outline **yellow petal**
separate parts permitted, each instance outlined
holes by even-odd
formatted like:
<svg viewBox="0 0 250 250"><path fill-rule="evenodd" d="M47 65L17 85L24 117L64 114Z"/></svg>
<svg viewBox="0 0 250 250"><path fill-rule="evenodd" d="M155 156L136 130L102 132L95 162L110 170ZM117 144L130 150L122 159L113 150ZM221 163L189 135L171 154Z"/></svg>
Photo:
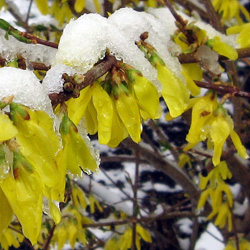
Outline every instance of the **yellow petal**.
<svg viewBox="0 0 250 250"><path fill-rule="evenodd" d="M159 111L159 99L158 92L155 86L147 79L143 77L136 74L135 77L135 82L133 83L133 87L135 95L139 108L145 112L148 113L148 119L155 119L159 118L158 109Z"/></svg>
<svg viewBox="0 0 250 250"><path fill-rule="evenodd" d="M13 212L11 207L8 201L0 186L0 188L0 222L0 240L2 234L6 229L10 223L11 221L13 216Z"/></svg>
<svg viewBox="0 0 250 250"><path fill-rule="evenodd" d="M72 98L67 101L66 104L68 108L68 114L69 118L73 121L74 124L78 125L82 118L85 112L85 110L91 98L92 94L92 88L91 86L87 86L87 87L80 91L80 96L77 98Z"/></svg>
<svg viewBox="0 0 250 250"><path fill-rule="evenodd" d="M249 157L247 153L246 149L241 142L241 141L238 135L237 134L233 129L230 134L230 135L235 147L237 150L240 156L246 159Z"/></svg>
<svg viewBox="0 0 250 250"><path fill-rule="evenodd" d="M115 100L116 109L118 114L127 130L133 141L137 143L140 141L141 137L141 124L139 110L137 103L132 95L128 94L128 95L121 91L119 95L118 99Z"/></svg>
<svg viewBox="0 0 250 250"><path fill-rule="evenodd" d="M112 101L110 97L106 91L98 84L100 83L95 83L93 87L93 97L92 95L93 104L95 108L97 113L98 127L98 138L100 143L103 144L107 144L110 140L112 131L111 129L112 125L113 113L113 108Z"/></svg>
<svg viewBox="0 0 250 250"><path fill-rule="evenodd" d="M7 198L12 209L15 215L16 215L22 226L22 230L25 236L30 240L32 244L36 243L41 229L42 213L42 203L43 187L39 175L35 171L31 173L24 168L19 166L18 171L18 175L15 180L10 174L6 179L4 179L1 185L2 190Z"/></svg>
<svg viewBox="0 0 250 250"><path fill-rule="evenodd" d="M0 141L5 141L10 139L14 137L15 137L18 132L16 128L13 124L11 120L9 119L8 115L6 115L0 114L0 132L1 130L0 137Z"/></svg>
<svg viewBox="0 0 250 250"><path fill-rule="evenodd" d="M157 75L158 80L162 83L163 87L161 93L169 109L170 114L172 117L176 117L182 114L186 108L189 101L189 93L187 89L187 88L182 81L178 78L166 67L162 65L158 64L156 67L158 71L158 77Z"/></svg>

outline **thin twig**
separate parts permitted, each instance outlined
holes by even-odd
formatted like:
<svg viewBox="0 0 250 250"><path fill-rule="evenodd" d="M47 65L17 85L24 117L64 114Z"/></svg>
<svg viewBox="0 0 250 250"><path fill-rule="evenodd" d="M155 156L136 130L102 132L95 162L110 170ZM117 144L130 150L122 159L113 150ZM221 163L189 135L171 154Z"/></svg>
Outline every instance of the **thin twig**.
<svg viewBox="0 0 250 250"><path fill-rule="evenodd" d="M228 93L232 95L230 96L237 96L246 98L250 99L250 93L248 92L242 91L236 87L234 86L225 85L219 84L218 85L216 84L206 83L208 82L195 81L196 85L200 87L213 90L218 92L222 94L226 94Z"/></svg>
<svg viewBox="0 0 250 250"><path fill-rule="evenodd" d="M50 247L50 245L52 238L53 237L56 226L56 224L54 223L51 229L50 229L48 237L44 243L42 249L44 250L48 250Z"/></svg>
<svg viewBox="0 0 250 250"><path fill-rule="evenodd" d="M138 146L135 151L136 164L135 165L135 175L133 189L133 215L132 232L132 244L131 248L132 250L136 250L136 233L137 235L136 229L136 225L137 223L135 222L137 218L137 216L139 209L137 199L137 194L139 179L139 171L140 161L139 163L140 155L140 151Z"/></svg>

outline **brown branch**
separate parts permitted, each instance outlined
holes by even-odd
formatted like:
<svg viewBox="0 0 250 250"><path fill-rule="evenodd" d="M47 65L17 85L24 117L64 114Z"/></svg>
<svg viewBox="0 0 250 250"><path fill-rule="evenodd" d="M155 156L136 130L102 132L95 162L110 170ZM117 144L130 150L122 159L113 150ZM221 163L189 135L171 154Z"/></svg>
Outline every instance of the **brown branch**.
<svg viewBox="0 0 250 250"><path fill-rule="evenodd" d="M32 44L39 44L54 48L58 49L56 48L58 48L58 44L53 42L47 41L39 38L29 33L21 32L20 32L22 36L30 40Z"/></svg>
<svg viewBox="0 0 250 250"><path fill-rule="evenodd" d="M248 92L242 91L236 87L234 86L229 86L218 84L219 85L215 84L207 83L208 82L195 81L196 85L203 88L214 90L222 94L226 94L228 93L232 95L230 96L237 96L246 98L250 99L250 93Z"/></svg>
<svg viewBox="0 0 250 250"><path fill-rule="evenodd" d="M204 21L208 22L209 21L207 13L202 9L198 6L192 2L187 0L176 0L174 1L178 3L178 4L182 6L191 12L194 11L198 12L198 13Z"/></svg>
<svg viewBox="0 0 250 250"><path fill-rule="evenodd" d="M106 56L104 60L100 63L95 66L85 74L84 75L84 80L79 84L78 85L78 89L81 90L91 84L102 76L106 73L115 65L116 61L115 57L113 56ZM65 101L66 101L72 97L72 93L66 93L62 92L60 93L54 93L49 95L50 98L53 106L54 106Z"/></svg>
<svg viewBox="0 0 250 250"><path fill-rule="evenodd" d="M168 161L157 155L156 155L151 151L143 147L139 144L141 159L145 159L149 162L157 169L161 171L172 178L173 180L183 188L184 192L191 196L194 195L193 199L195 204L197 203L199 196L198 198L199 191L197 188L187 175L182 171L178 165L170 161ZM131 139L126 139L121 143L128 148L135 150L138 146L138 144L134 143Z"/></svg>
<svg viewBox="0 0 250 250"><path fill-rule="evenodd" d="M176 212L163 212L162 214L156 215L150 215L146 217L139 218L135 220L131 217L125 218L127 219L112 221L108 222L104 222L88 224L83 224L82 227L87 228L92 228L110 226L112 227L120 225L129 224L132 222L139 223L149 223L158 220L167 220L177 218L189 217L193 217L198 216L191 212L186 212L178 211Z"/></svg>
<svg viewBox="0 0 250 250"><path fill-rule="evenodd" d="M169 1L170 0L164 0L164 1L166 5L169 9L171 13L176 20L176 25L179 29L187 38L190 44L191 44L195 41L191 33L189 33L191 32L185 29L185 28L188 22L183 19L182 16L179 15L175 10L172 5Z"/></svg>
<svg viewBox="0 0 250 250"><path fill-rule="evenodd" d="M51 229L50 229L48 237L44 243L42 249L44 250L48 250L50 247L50 245L52 238L53 237L56 226L56 224L54 223Z"/></svg>
<svg viewBox="0 0 250 250"><path fill-rule="evenodd" d="M217 30L221 32L222 33L224 33L225 32L220 20L220 18L216 11L215 11L213 6L211 0L202 0L202 1L204 4L207 10L207 13L212 26Z"/></svg>
<svg viewBox="0 0 250 250"><path fill-rule="evenodd" d="M184 54L180 54L178 57L180 63L182 64L191 63L196 63L200 61L193 55L196 53L186 53ZM245 48L243 49L237 49L238 57L239 58L241 58L250 57L250 48ZM219 55L219 61L225 61L230 60L227 57Z"/></svg>

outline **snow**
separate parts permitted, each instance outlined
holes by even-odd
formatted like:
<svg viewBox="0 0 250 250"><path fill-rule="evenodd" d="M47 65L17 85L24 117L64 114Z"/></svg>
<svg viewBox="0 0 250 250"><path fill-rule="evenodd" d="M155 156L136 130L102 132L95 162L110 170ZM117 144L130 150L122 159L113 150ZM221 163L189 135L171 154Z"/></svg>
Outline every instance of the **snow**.
<svg viewBox="0 0 250 250"><path fill-rule="evenodd" d="M109 49L110 53L116 56L117 60L121 60L131 65L142 72L144 76L151 80L156 79L156 71L150 64L144 56L143 52L140 51L134 43L134 41L128 39L126 35L120 31L118 27L108 21L108 19L97 14L85 14L76 20L72 20L65 28L59 44L58 52L56 56L56 63L63 63L72 67L82 73L86 72L93 67L94 64L105 56L106 49Z"/></svg>
<svg viewBox="0 0 250 250"><path fill-rule="evenodd" d="M183 12L177 11L177 12L183 19L188 21L190 23L194 22L194 26L195 25L202 29L206 31L208 37L211 39L217 36L221 38L221 41L226 43L229 45L234 47L238 45L236 41L236 36L234 35L227 36L219 32L213 28L210 24L204 23L204 22L200 20L196 20L196 19L185 14ZM168 8L164 7L166 8L149 9L149 12L156 16L161 22L164 25L165 29L169 30L170 34L174 34L174 32L178 29L175 25L175 20Z"/></svg>
<svg viewBox="0 0 250 250"><path fill-rule="evenodd" d="M46 112L52 116L53 113L50 100L39 81L32 71L24 70L19 69L10 67L0 68L0 99L13 95L14 97L13 101L17 103L22 104L31 108L38 110L42 110Z"/></svg>
<svg viewBox="0 0 250 250"><path fill-rule="evenodd" d="M209 223L206 232L203 233L197 242L195 246L195 250L209 250L214 249L219 250L223 250L225 246L223 242L223 238L221 234L218 230L213 224L214 223Z"/></svg>
<svg viewBox="0 0 250 250"><path fill-rule="evenodd" d="M49 65L53 64L55 56L57 49L38 44L29 44L23 43L19 41L9 34L8 39L7 41L5 37L5 31L1 30L0 31L0 52L1 56L5 58L9 61L15 59L18 54L21 54L26 60L27 66L29 66L29 63L33 61L40 62L45 63L43 64Z"/></svg>
<svg viewBox="0 0 250 250"><path fill-rule="evenodd" d="M70 67L64 64L59 64L61 63L57 64L49 70L47 71L46 75L43 80L42 84L45 90L48 94L55 93L59 93L63 91L63 87L64 81L62 78L62 74L65 73L66 73L70 76L77 72L75 72L72 67Z"/></svg>

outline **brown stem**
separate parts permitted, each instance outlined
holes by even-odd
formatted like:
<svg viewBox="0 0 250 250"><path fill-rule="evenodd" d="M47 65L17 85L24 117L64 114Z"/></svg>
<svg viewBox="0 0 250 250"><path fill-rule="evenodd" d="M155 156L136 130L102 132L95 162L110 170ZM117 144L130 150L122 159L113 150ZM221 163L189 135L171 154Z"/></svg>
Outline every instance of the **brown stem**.
<svg viewBox="0 0 250 250"><path fill-rule="evenodd" d="M49 233L47 240L44 242L42 249L44 250L48 250L50 247L50 243L54 234L55 228L56 228L56 224L54 224L50 230Z"/></svg>
<svg viewBox="0 0 250 250"><path fill-rule="evenodd" d="M208 16L211 23L214 28L219 31L223 33L225 32L223 26L222 26L220 18L216 11L215 11L213 6L211 0L202 0L202 1L205 6L206 7Z"/></svg>
<svg viewBox="0 0 250 250"><path fill-rule="evenodd" d="M174 1L178 3L178 4L182 6L191 12L193 11L197 11L201 17L205 22L208 22L209 21L207 13L202 9L198 6L192 2L187 0L176 0Z"/></svg>
<svg viewBox="0 0 250 250"><path fill-rule="evenodd" d="M39 44L54 48L58 49L56 48L58 48L58 44L53 42L47 41L39 38L29 33L21 32L21 35L26 38L29 39L30 39L31 43L34 44Z"/></svg>
<svg viewBox="0 0 250 250"><path fill-rule="evenodd" d="M196 194L193 199L195 204L197 203L199 196L198 198L199 191L197 188L186 174L181 170L179 166L174 163L170 161L168 161L157 155L156 155L151 151L143 147L139 144L141 158L145 159L149 162L157 169L169 176L185 190L183 191L191 196L197 193L197 197ZM125 139L122 143L122 144L131 149L136 150L137 146L139 145L133 142L129 139Z"/></svg>
<svg viewBox="0 0 250 250"><path fill-rule="evenodd" d="M84 75L84 81L83 79L82 83L78 84L78 89L81 90L83 89L94 82L96 80L106 73L115 65L116 61L115 57L113 56L106 56L104 60L102 62L95 66L85 74ZM56 105L65 101L66 101L72 97L72 94L70 93L66 93L62 92L57 94L55 93L49 95L50 98L53 106L57 106Z"/></svg>
<svg viewBox="0 0 250 250"><path fill-rule="evenodd" d="M187 23L188 22L184 20L175 10L172 5L169 1L170 0L164 0L164 1L166 5L169 9L171 13L176 20L176 22L177 26L182 33L186 36L190 44L192 44L194 42L194 38L193 37L189 32L189 31L185 29Z"/></svg>
<svg viewBox="0 0 250 250"><path fill-rule="evenodd" d="M196 53L186 53L184 54L180 54L178 57L180 63L182 64L191 63L195 63L200 61L193 55ZM250 57L250 48L244 48L242 49L237 49L238 57L239 58L241 58ZM225 61L230 60L227 57L219 55L219 61Z"/></svg>
<svg viewBox="0 0 250 250"><path fill-rule="evenodd" d="M196 216L195 214L191 212L182 211L179 211L175 212L163 212L162 214L158 215L149 215L149 216L136 219L135 223L144 223L142 222L149 223L158 220L167 220L177 218L189 217L193 217ZM104 222L88 224L83 224L82 227L87 228L92 228L110 226L114 226L127 224L131 223L132 220L133 222L133 217L128 217L128 218L121 220L112 221L108 222Z"/></svg>
<svg viewBox="0 0 250 250"><path fill-rule="evenodd" d="M195 81L196 85L203 88L214 90L222 94L226 94L228 93L232 95L230 96L237 96L246 98L250 99L250 93L248 92L242 91L236 87L232 86L220 85L208 83L207 82Z"/></svg>

